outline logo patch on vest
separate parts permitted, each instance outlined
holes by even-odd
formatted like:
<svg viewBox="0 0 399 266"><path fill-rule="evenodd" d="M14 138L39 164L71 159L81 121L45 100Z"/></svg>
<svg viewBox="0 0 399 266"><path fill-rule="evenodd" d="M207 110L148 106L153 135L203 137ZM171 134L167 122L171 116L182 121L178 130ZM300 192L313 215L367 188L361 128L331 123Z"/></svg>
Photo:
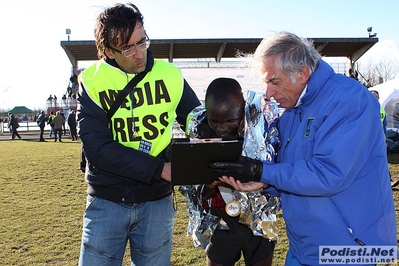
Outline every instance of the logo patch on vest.
<svg viewBox="0 0 399 266"><path fill-rule="evenodd" d="M150 154L152 143L144 140L141 140L140 143L139 148L138 150L145 153Z"/></svg>

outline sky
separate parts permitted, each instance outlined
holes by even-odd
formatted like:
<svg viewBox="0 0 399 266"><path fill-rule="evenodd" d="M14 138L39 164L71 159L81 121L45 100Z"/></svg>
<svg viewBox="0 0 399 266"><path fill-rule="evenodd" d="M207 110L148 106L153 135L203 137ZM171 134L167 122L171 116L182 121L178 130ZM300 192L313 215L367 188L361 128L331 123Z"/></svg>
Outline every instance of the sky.
<svg viewBox="0 0 399 266"><path fill-rule="evenodd" d="M372 61L386 55L399 60L399 1L395 0L277 0L132 0L144 15L144 25L150 39L255 38L262 38L276 31L289 31L306 38L345 38L368 37L367 27L373 27L372 33L376 33L380 41L363 56L362 60ZM95 19L104 8L123 1L99 0L21 0L17 1L1 1L0 27L1 39L0 43L2 63L0 67L0 111L5 111L15 106L23 105L32 109L40 109L45 107L45 102L50 94L55 95L60 99L66 91L71 73L71 63L59 43L68 39L66 29L71 29L70 40L94 40L93 32ZM89 62L79 62L80 67L86 67Z"/></svg>

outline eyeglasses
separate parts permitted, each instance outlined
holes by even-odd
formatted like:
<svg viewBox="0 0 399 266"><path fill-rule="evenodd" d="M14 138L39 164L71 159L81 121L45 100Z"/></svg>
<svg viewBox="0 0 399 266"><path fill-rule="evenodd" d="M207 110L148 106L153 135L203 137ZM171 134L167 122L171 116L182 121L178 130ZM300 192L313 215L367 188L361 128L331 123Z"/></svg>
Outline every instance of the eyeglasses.
<svg viewBox="0 0 399 266"><path fill-rule="evenodd" d="M150 45L150 40L146 33L146 39L141 41L138 43L131 45L131 47L127 49L122 51L114 48L110 47L110 49L123 55L126 57L130 57L134 55L137 51L143 51L148 49Z"/></svg>

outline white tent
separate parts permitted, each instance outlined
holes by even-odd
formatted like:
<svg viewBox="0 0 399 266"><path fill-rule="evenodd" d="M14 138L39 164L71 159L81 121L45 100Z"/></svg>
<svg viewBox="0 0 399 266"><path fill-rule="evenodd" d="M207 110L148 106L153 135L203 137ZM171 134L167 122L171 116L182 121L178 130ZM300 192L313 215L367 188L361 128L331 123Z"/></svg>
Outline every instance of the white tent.
<svg viewBox="0 0 399 266"><path fill-rule="evenodd" d="M394 79L375 86L368 89L370 90L374 90L378 91L380 97L379 101L382 107L385 109L387 122L387 128L399 128L399 78Z"/></svg>

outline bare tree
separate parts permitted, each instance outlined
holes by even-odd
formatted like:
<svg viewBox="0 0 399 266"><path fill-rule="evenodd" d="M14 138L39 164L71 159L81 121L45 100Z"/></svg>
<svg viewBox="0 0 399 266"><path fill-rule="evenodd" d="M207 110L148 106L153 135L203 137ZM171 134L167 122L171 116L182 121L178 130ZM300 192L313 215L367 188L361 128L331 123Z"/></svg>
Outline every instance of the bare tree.
<svg viewBox="0 0 399 266"><path fill-rule="evenodd" d="M367 87L372 87L379 84L393 79L398 76L399 78L399 61L397 58L389 56L390 55L386 55L378 60L373 62L369 61L363 65L363 62L357 64L357 68L362 79L360 81Z"/></svg>
<svg viewBox="0 0 399 266"><path fill-rule="evenodd" d="M392 59L387 56L384 56L379 63L375 65L375 70L376 74L383 78L384 81L386 81L394 79L397 75L399 71L399 62Z"/></svg>

